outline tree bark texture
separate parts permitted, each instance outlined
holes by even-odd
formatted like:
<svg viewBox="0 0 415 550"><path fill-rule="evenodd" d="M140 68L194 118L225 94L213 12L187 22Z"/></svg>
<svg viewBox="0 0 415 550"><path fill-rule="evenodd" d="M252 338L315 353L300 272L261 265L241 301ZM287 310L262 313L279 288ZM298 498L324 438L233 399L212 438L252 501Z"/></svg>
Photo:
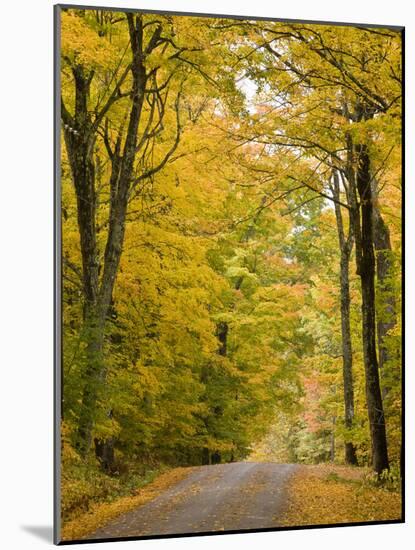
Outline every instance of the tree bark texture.
<svg viewBox="0 0 415 550"><path fill-rule="evenodd" d="M366 395L372 447L372 462L374 470L379 474L384 470L389 468L385 420L380 384L376 344L375 278L375 272L376 266L373 239L373 202L371 182L370 160L367 145L355 145L355 152L357 156L356 183L360 205L360 232L354 237L361 240L357 248L362 253L356 255L357 263L357 272L361 279L362 301L362 333L366 387Z"/></svg>
<svg viewBox="0 0 415 550"><path fill-rule="evenodd" d="M340 301L341 323L342 349L343 373L344 415L346 429L349 430L353 427L354 413L353 361L353 354L350 321L350 295L349 268L350 258L353 246L353 232L351 219L349 225L348 235L346 239L344 228L343 219L340 203L340 188L337 170L333 176L333 194L336 201L334 204L336 217L340 254ZM345 441L345 463L353 465L358 464L355 446L352 441Z"/></svg>
<svg viewBox="0 0 415 550"><path fill-rule="evenodd" d="M385 338L389 331L395 327L397 321L396 306L396 299L393 287L391 282L393 265L392 256L392 248L389 230L382 216L378 206L374 203L373 212L373 239L376 252L376 264L377 286L378 295L377 298L379 311L377 318L377 338L379 362L380 374L389 359L391 359L390 354L385 344ZM385 398L389 390L387 384L382 383L382 396ZM373 184L372 191L376 198L377 192Z"/></svg>

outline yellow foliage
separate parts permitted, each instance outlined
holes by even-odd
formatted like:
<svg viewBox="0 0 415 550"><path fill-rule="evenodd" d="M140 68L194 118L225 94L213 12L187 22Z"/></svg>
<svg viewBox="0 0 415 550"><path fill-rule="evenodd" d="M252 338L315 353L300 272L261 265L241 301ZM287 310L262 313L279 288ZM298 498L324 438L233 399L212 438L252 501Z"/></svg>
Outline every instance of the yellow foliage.
<svg viewBox="0 0 415 550"><path fill-rule="evenodd" d="M84 17L80 17L75 11L62 12L61 27L61 34L62 40L61 44L63 60L66 56L73 63L81 65L85 65L91 68L98 66L106 66L112 61L116 60L116 50L108 40L99 36L97 32L86 22Z"/></svg>

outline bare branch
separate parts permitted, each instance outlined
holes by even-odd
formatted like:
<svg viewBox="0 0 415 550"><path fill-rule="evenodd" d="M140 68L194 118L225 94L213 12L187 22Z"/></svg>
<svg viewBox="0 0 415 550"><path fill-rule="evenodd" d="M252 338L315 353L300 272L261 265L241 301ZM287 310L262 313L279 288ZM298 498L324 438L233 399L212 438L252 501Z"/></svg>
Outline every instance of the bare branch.
<svg viewBox="0 0 415 550"><path fill-rule="evenodd" d="M307 204L315 200L324 198L323 197L318 195L313 197L312 197L298 205L287 211L282 213L282 216L285 216L291 214L296 211L302 208Z"/></svg>
<svg viewBox="0 0 415 550"><path fill-rule="evenodd" d="M106 114L110 108L116 101L122 97L121 91L120 89L128 74L131 68L131 63L125 69L113 90L107 101L100 111L96 114L94 122L92 126L92 132L96 131L96 130L102 121Z"/></svg>
<svg viewBox="0 0 415 550"><path fill-rule="evenodd" d="M292 176L288 176L288 178L300 183L312 191L329 200L332 202L336 203L343 207L350 210L350 206L338 200L336 200L331 196L315 188L308 183Z"/></svg>
<svg viewBox="0 0 415 550"><path fill-rule="evenodd" d="M163 169L166 164L177 148L180 140L182 128L181 129L180 114L180 109L181 89L177 95L175 103L176 119L176 136L174 141L171 147L162 160L159 164L152 168L144 172L144 173L134 180L132 187L133 190L139 182L146 179L152 177L156 173Z"/></svg>

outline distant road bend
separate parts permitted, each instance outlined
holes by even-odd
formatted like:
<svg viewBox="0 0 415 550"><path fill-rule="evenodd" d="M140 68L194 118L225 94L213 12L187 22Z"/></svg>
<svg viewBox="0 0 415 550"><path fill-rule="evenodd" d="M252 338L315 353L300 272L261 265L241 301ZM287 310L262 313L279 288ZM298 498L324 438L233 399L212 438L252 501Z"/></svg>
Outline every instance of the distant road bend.
<svg viewBox="0 0 415 550"><path fill-rule="evenodd" d="M197 467L190 470L188 476L146 504L122 515L87 537L89 539L187 533L252 529L278 527L281 514L284 509L286 484L297 466L287 464L240 462Z"/></svg>

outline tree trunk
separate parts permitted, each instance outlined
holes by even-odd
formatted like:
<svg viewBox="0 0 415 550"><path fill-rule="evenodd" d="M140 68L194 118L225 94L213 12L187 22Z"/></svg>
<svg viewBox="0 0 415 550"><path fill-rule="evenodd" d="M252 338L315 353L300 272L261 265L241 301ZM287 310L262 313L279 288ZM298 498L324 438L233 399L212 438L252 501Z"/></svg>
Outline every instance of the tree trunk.
<svg viewBox="0 0 415 550"><path fill-rule="evenodd" d="M100 440L96 438L94 439L95 449L95 456L99 459L102 468L105 472L110 474L114 472L115 461L114 446L114 438L109 438L105 440Z"/></svg>
<svg viewBox="0 0 415 550"><path fill-rule="evenodd" d="M205 447L202 450L202 465L210 465L211 463L210 456L210 452L209 448Z"/></svg>
<svg viewBox="0 0 415 550"><path fill-rule="evenodd" d="M344 411L345 409L345 425L347 430L351 429L353 425L354 415L354 407L353 368L353 356L350 323L350 298L349 275L349 266L350 252L341 249L340 270L341 304L342 357L343 363ZM358 465L355 446L350 440L345 443L345 463L353 465Z"/></svg>
<svg viewBox="0 0 415 550"><path fill-rule="evenodd" d="M369 155L366 145L356 145L355 149L358 159L356 178L357 190L359 195L361 216L360 229L355 237L359 241L361 254L356 254L358 274L361 280L362 300L362 332L366 386L366 395L372 447L372 462L374 470L379 474L384 470L389 468L386 434L385 420L380 386L376 344L375 286L375 260L372 223L373 219L373 209Z"/></svg>
<svg viewBox="0 0 415 550"><path fill-rule="evenodd" d="M335 432L336 420L336 416L332 416L332 427L330 439L330 462L334 464L335 458Z"/></svg>
<svg viewBox="0 0 415 550"><path fill-rule="evenodd" d="M86 73L81 66L75 66L73 70L76 94L75 101L75 113L73 118L63 109L63 117L67 122L64 127L64 135L77 201L77 213L82 264L84 304L83 313L83 336L86 342L86 367L84 375L84 386L76 442L76 446L83 457L91 445L91 431L94 420L94 410L99 385L98 381L102 370L104 327L102 312L99 307L99 271L98 250L96 236L96 203L94 162L92 153L95 140L91 132L91 121L88 112L87 102L93 73ZM95 383L88 382L95 379Z"/></svg>
<svg viewBox="0 0 415 550"><path fill-rule="evenodd" d="M336 201L334 204L336 217L340 254L340 301L341 323L342 347L343 377L344 415L346 430L350 430L353 426L354 412L353 364L353 356L350 321L350 296L349 269L350 257L353 245L353 230L350 215L349 220L348 238L345 237L340 201L340 193L338 173L336 171L333 176L333 194ZM355 446L352 441L345 441L345 463L353 465L358 465Z"/></svg>
<svg viewBox="0 0 415 550"><path fill-rule="evenodd" d="M221 455L219 451L215 451L211 456L211 464L220 464L222 460Z"/></svg>
<svg viewBox="0 0 415 550"><path fill-rule="evenodd" d="M381 374L386 362L390 359L389 353L385 343L385 338L388 332L395 326L397 321L396 308L396 299L391 281L392 271L392 260L391 256L392 250L389 230L381 215L380 211L377 205L373 205L373 239L376 252L376 267L378 298L377 333L377 338L379 361L379 367ZM385 397L389 390L386 384L382 384L382 396Z"/></svg>
<svg viewBox="0 0 415 550"><path fill-rule="evenodd" d="M217 337L219 341L218 355L225 356L227 355L227 342L228 328L228 324L225 322L219 322L217 325Z"/></svg>
<svg viewBox="0 0 415 550"><path fill-rule="evenodd" d="M98 396L102 388L104 373L103 349L105 324L101 316L97 315L96 306L86 313L86 317L84 321L84 337L87 341L86 352L86 360L87 364L84 376L84 387L82 397L81 407L78 422L78 428L76 442L76 446L81 456L85 456L90 448L92 441L92 431L95 421L95 407Z"/></svg>

